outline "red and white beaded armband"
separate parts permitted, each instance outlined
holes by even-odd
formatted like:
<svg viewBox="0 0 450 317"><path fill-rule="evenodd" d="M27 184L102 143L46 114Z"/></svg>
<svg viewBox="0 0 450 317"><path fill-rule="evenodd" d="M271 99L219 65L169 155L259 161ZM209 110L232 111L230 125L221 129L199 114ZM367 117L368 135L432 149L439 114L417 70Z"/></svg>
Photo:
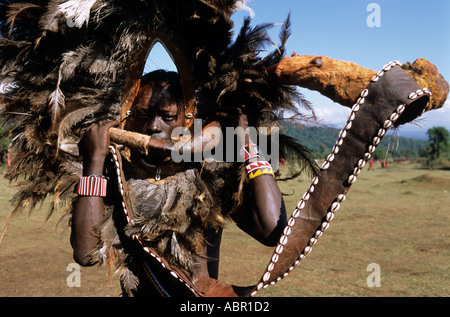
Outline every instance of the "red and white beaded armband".
<svg viewBox="0 0 450 317"><path fill-rule="evenodd" d="M85 196L89 196L106 197L107 179L105 176L99 175L89 175L91 176L80 177L77 192L78 195Z"/></svg>
<svg viewBox="0 0 450 317"><path fill-rule="evenodd" d="M251 163L247 165L246 164L246 168L247 174L250 180L255 178L256 177L261 175L268 174L274 176L274 173L272 167L270 163L266 161L256 161L258 162Z"/></svg>

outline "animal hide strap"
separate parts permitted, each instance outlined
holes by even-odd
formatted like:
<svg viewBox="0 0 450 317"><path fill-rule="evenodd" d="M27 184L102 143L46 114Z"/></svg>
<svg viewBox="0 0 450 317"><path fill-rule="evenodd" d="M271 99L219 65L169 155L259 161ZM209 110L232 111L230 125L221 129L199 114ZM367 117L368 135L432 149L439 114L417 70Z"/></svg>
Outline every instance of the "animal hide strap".
<svg viewBox="0 0 450 317"><path fill-rule="evenodd" d="M317 240L329 226L351 186L373 153L388 129L413 120L422 114L430 100L431 94L428 89L419 87L416 83L400 66L398 62L392 62L374 76L370 84L363 90L353 106L347 122L341 132L334 148L322 166L318 175L312 179L311 185L300 201L292 214L266 269L256 287L250 292L251 296L255 295L259 290L269 285L273 285L291 272L311 250Z"/></svg>

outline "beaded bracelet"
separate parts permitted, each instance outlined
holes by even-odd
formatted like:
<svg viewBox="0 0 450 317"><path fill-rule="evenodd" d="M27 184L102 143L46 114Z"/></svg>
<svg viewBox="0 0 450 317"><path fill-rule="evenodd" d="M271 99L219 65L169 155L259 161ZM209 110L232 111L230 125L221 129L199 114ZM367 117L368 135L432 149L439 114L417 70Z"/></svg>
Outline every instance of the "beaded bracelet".
<svg viewBox="0 0 450 317"><path fill-rule="evenodd" d="M256 144L246 144L248 145L244 145L241 149L241 156L244 160L244 163L252 158L260 158L261 156L259 149Z"/></svg>
<svg viewBox="0 0 450 317"><path fill-rule="evenodd" d="M246 169L247 173L249 173L255 171L256 169L265 168L271 168L271 166L269 162L265 161L256 161L258 162L251 163L247 165L246 164Z"/></svg>
<svg viewBox="0 0 450 317"><path fill-rule="evenodd" d="M87 196L106 197L107 178L102 175L89 175L91 176L80 177L77 192L77 194L83 196Z"/></svg>
<svg viewBox="0 0 450 317"><path fill-rule="evenodd" d="M247 174L250 180L258 176L266 174L274 176L274 173L272 167L269 162L265 161L256 161L258 162L251 163L246 166L246 168Z"/></svg>

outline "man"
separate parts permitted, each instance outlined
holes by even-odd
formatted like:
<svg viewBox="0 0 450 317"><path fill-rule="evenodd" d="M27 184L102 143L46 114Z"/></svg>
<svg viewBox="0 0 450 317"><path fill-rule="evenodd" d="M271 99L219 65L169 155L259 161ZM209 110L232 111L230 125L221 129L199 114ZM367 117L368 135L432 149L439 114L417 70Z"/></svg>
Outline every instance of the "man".
<svg viewBox="0 0 450 317"><path fill-rule="evenodd" d="M169 259L172 264L183 267L192 273L193 279L200 275L218 278L219 250L223 224L224 208L235 209L227 212L240 228L266 246L275 246L286 224L286 216L283 200L270 168L249 170L250 163L263 162L249 136L245 136L246 145L243 149L248 176L243 192L243 203L237 206L219 198L233 183L217 186L209 184L213 181L201 162L186 162L176 163L171 160L171 136L174 129L185 125L185 116L182 88L177 73L157 71L144 76L129 118L130 124L135 132L148 135L153 139L166 140L151 148L147 156L132 150L123 160L123 167L136 219L133 223L121 225L114 211L109 212L105 206L114 205L114 197L107 197L103 187L103 195L83 190L85 182L95 180L104 185L108 182L104 176L110 143L108 130L119 123L111 121L99 121L86 129L84 144L87 152L78 191L79 196L73 208L71 241L74 251L74 259L83 266L92 265L104 258L106 245L121 245L115 248L125 254L122 261L127 267L121 278L122 283L125 295L144 296L186 296L185 290L180 288L160 265L145 258L138 246L129 239L133 234L138 233L145 236L147 242ZM104 232L108 217L114 225L115 242L106 243ZM248 128L247 116L240 113L238 126Z"/></svg>

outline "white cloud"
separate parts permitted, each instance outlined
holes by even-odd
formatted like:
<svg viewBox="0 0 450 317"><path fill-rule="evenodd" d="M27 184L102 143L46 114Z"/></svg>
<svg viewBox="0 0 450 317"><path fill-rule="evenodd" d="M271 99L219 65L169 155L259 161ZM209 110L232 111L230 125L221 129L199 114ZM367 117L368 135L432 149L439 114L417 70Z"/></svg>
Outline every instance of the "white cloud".
<svg viewBox="0 0 450 317"><path fill-rule="evenodd" d="M330 99L326 97L315 91L305 89L301 91L306 100L308 100L313 106L314 111L317 117L319 122L327 126L334 127L340 129L345 124L350 113L351 109L334 102Z"/></svg>
<svg viewBox="0 0 450 317"><path fill-rule="evenodd" d="M328 126L332 126L337 128L341 128L347 121L349 115L351 111L351 109L342 106L337 104L333 104L335 105L318 107L314 108L315 113L319 121L324 124Z"/></svg>

